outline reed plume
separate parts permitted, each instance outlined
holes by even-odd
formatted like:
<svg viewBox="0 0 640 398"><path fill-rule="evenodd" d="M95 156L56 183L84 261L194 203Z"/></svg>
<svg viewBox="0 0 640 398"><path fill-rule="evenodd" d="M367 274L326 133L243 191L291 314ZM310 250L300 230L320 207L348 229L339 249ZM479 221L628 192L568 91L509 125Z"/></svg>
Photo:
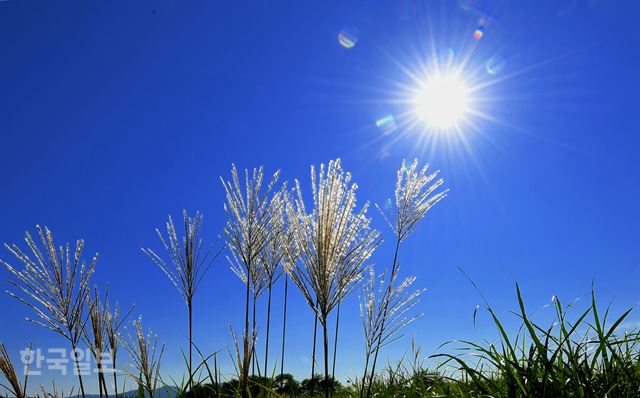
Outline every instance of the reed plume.
<svg viewBox="0 0 640 398"><path fill-rule="evenodd" d="M413 291L408 290L417 278L411 276L399 284L395 284L401 267L396 267L395 273L391 275L389 282L391 289L386 289L386 279L384 273L376 278L374 267L371 266L367 283L363 284L360 294L360 313L365 339L365 365L360 394L362 398L368 375L368 368L372 353L376 352L382 347L402 337L399 333L401 329L424 314L406 315L419 301L419 296L425 289Z"/></svg>
<svg viewBox="0 0 640 398"><path fill-rule="evenodd" d="M40 385L40 388L43 395L43 398L65 398L64 388L59 390L54 380L52 378L52 388L51 392L47 392L43 384ZM72 386L71 390L67 396L68 397L72 397L74 390Z"/></svg>
<svg viewBox="0 0 640 398"><path fill-rule="evenodd" d="M160 379L160 366L165 347L164 343L158 349L158 335L153 336L151 329L145 336L141 318L133 321L135 336L129 335L129 339L124 341L124 346L128 352L133 361L131 366L135 371L127 371L128 375L135 380L138 385L147 392L150 398L154 398L155 393Z"/></svg>
<svg viewBox="0 0 640 398"><path fill-rule="evenodd" d="M389 314L391 298L397 289L393 283L397 277L399 264L398 259L400 245L416 228L418 224L425 216L430 209L447 195L447 191L436 192L444 182L442 178L437 178L439 170L428 174L429 164L425 165L422 169L418 169L418 163L417 159L408 165L404 159L401 167L397 173L397 179L395 191L395 210L388 216L376 205L396 236L396 242L389 282L385 290L382 300L379 329L377 336L378 341L373 345L373 362L366 396L370 397L371 387L375 372L379 350L384 345L382 339L387 333L387 320ZM363 380L363 385L367 381Z"/></svg>
<svg viewBox="0 0 640 398"><path fill-rule="evenodd" d="M170 215L166 224L167 238L165 238L158 228L156 232L169 257L169 262L165 260L150 248L141 250L150 257L153 262L157 264L178 290L187 305L188 311L189 367L189 388L192 384L192 348L193 344L192 337L192 320L193 298L205 274L220 253L222 249L212 256L211 251L216 244L217 239L206 249L201 236L202 223L203 217L198 211L193 218L189 217L186 210L183 211L184 235L179 239L173 220Z"/></svg>
<svg viewBox="0 0 640 398"><path fill-rule="evenodd" d="M15 244L5 246L24 266L23 270L19 271L6 262L0 260L15 278L9 282L20 293L7 292L31 309L39 319L26 318L27 320L59 334L70 342L78 375L81 393L84 398L84 388L76 349L81 338L85 323L83 312L89 291L89 285L98 257L97 252L88 266L82 258L84 240L77 240L73 253L68 242L65 246L56 247L52 232L46 227L36 226L43 251L37 244L31 235L26 231L25 240L33 256L33 260Z"/></svg>
<svg viewBox="0 0 640 398"><path fill-rule="evenodd" d="M313 165L311 169L311 177L314 207L310 214L306 212L299 184L296 180L297 199L293 202L295 206L287 207L287 213L295 244L300 256L298 261L285 263L284 268L291 279L301 292L317 316L323 329L324 353L325 396L329 397L329 384L327 318L338 303L343 300L361 278L364 265L379 243L378 232L370 227L370 219L366 216L368 203L356 212L356 184L351 184L351 175L342 170L340 160L330 161L327 168L322 164L317 176Z"/></svg>
<svg viewBox="0 0 640 398"><path fill-rule="evenodd" d="M422 169L418 169L419 162L416 158L410 165L404 159L401 167L397 172L397 179L395 191L395 209L389 216L378 206L376 206L395 234L399 242L401 242L414 232L418 224L425 216L430 209L447 195L448 190L437 192L436 191L445 181L441 178L437 178L439 174L439 170L427 174L429 170L429 166L427 163Z"/></svg>
<svg viewBox="0 0 640 398"><path fill-rule="evenodd" d="M243 378L245 374L248 375L251 364L251 355L248 356L244 354L244 348L241 349L237 339L237 335L229 324L229 328L233 343L233 352L228 346L227 348L234 370L239 381ZM253 352L255 343L255 333L250 336L248 343L249 347L248 348L249 352ZM240 395L244 395L247 389L240 381Z"/></svg>
<svg viewBox="0 0 640 398"><path fill-rule="evenodd" d="M0 384L0 386L12 393L17 398L27 398L26 392L28 377L28 372L26 372L23 382L21 384L4 344L0 342L0 371L8 382L9 385ZM29 355L31 355L31 347L29 347Z"/></svg>
<svg viewBox="0 0 640 398"><path fill-rule="evenodd" d="M94 357L98 370L98 375L99 393L101 398L103 397L103 391L105 397L108 397L106 382L104 374L103 354L106 348L107 342L106 327L108 319L107 308L100 297L97 287L94 287L94 293L93 298L89 292L87 298L89 322L91 337L86 327L83 331L83 335L86 343ZM105 293L105 302L108 296L108 287Z"/></svg>
<svg viewBox="0 0 640 398"><path fill-rule="evenodd" d="M117 362L116 362L118 350L120 346L121 335L119 331L122 326L135 307L135 305L131 307L127 313L120 320L120 309L117 301L113 313L108 300L106 296L104 301L106 317L105 329L107 340L107 346L108 346L113 369L114 391L115 397L118 398L117 366Z"/></svg>
<svg viewBox="0 0 640 398"><path fill-rule="evenodd" d="M262 190L263 176L263 168L254 169L250 179L249 171L245 169L245 180L244 189L242 188L235 165L232 165L231 173L232 177L231 181L220 180L225 190L226 200L224 208L227 219L226 225L224 230L228 247L238 264L242 266L246 276L245 326L243 334L243 362L248 359L250 363L253 350L249 341L255 337L255 330L250 330L249 317L249 300L252 282L251 277L259 266L259 257L269 242L270 234L269 230L271 219L277 210L274 206L281 206L280 201L268 199L278 180L280 172L276 172L264 190ZM243 367L239 376L243 398L248 396L248 367ZM282 195L285 189L285 185L273 195Z"/></svg>

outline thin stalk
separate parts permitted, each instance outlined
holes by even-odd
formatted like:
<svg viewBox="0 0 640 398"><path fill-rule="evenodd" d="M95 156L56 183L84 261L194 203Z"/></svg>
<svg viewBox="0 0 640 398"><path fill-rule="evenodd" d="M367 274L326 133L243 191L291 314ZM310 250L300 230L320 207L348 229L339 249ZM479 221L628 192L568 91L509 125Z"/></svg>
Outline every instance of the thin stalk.
<svg viewBox="0 0 640 398"><path fill-rule="evenodd" d="M117 378L117 373L115 359L113 359L113 373L114 385L115 397L118 398Z"/></svg>
<svg viewBox="0 0 640 398"><path fill-rule="evenodd" d="M317 327L317 323L318 319L317 315L314 311L314 328L313 339L312 358L312 362L311 377L312 381L314 376L315 370L315 366L316 360L315 362L316 347Z"/></svg>
<svg viewBox="0 0 640 398"><path fill-rule="evenodd" d="M80 389L82 397L85 398L84 388L79 364L78 355L76 350L76 346L75 342L72 342L72 348L74 356L74 361L75 363L79 381Z"/></svg>
<svg viewBox="0 0 640 398"><path fill-rule="evenodd" d="M101 375L101 376L104 389L105 393L105 397L107 398L109 397L107 389L106 380L106 378L103 372Z"/></svg>
<svg viewBox="0 0 640 398"><path fill-rule="evenodd" d="M336 326L335 329L334 346L333 357L332 372L331 376L334 381L335 379L335 375L336 359L338 339L339 324L340 314L340 303L342 302L339 302L337 308Z"/></svg>
<svg viewBox="0 0 640 398"><path fill-rule="evenodd" d="M98 374L99 386L99 397L102 398L103 398L103 386L100 373Z"/></svg>
<svg viewBox="0 0 640 398"><path fill-rule="evenodd" d="M255 333L256 327L256 308L257 296L255 293L253 297L252 322L252 333ZM252 376L255 376L255 364L256 360L255 349L255 343L253 344L252 357Z"/></svg>
<svg viewBox="0 0 640 398"><path fill-rule="evenodd" d="M219 388L218 375L217 356L217 352L215 352L214 355L214 372L215 376L214 377L215 389L216 395L214 396L218 397L219 395Z"/></svg>
<svg viewBox="0 0 640 398"><path fill-rule="evenodd" d="M377 345L376 345L373 363L368 385L366 397L369 398L370 396L373 379L375 375L375 370L379 351L385 323L388 308L386 304L383 313L381 325L380 332ZM394 275L397 267L397 262L400 245L401 241L400 237L397 238L391 274L392 277ZM387 286L386 295L390 294L392 288L392 284L390 282Z"/></svg>
<svg viewBox="0 0 640 398"><path fill-rule="evenodd" d="M249 354L249 304L250 290L249 281L247 278L246 289L246 295L245 318L245 332L243 338L243 344L244 354L245 358L243 359L244 365L247 365L246 356L251 354ZM248 368L247 366L243 366L242 373L242 390L241 394L243 398L248 398ZM250 269L250 267L247 268Z"/></svg>
<svg viewBox="0 0 640 398"><path fill-rule="evenodd" d="M281 355L281 370L280 375L281 383L281 387L283 387L284 362L285 356L285 349L286 327L287 303L288 278L286 274L285 277L284 299L283 328L282 344Z"/></svg>
<svg viewBox="0 0 640 398"><path fill-rule="evenodd" d="M189 383L188 381L189 390L191 390L192 386L192 381L193 373L192 375L193 370L192 365L192 349L193 345L192 340L192 302L190 299L188 302L188 311L189 333Z"/></svg>
<svg viewBox="0 0 640 398"><path fill-rule="evenodd" d="M266 334L265 347L265 364L264 368L265 376L269 375L268 374L268 359L269 343L270 321L271 302L272 288L272 281L270 281L268 287L268 293L267 316Z"/></svg>
<svg viewBox="0 0 640 398"><path fill-rule="evenodd" d="M329 381L328 362L329 364L328 357L328 332L326 322L326 317L325 315L322 324L323 328L324 344L324 360L325 382L325 398L329 398Z"/></svg>
<svg viewBox="0 0 640 398"><path fill-rule="evenodd" d="M103 368L102 368L101 364L98 364L99 373L98 374L99 386L101 397L103 396L102 394L104 391L104 398L108 398L108 395L106 381L104 374Z"/></svg>
<svg viewBox="0 0 640 398"><path fill-rule="evenodd" d="M360 398L363 398L368 374L368 368L371 354L369 352L366 354L365 365L362 380L362 384L360 390Z"/></svg>

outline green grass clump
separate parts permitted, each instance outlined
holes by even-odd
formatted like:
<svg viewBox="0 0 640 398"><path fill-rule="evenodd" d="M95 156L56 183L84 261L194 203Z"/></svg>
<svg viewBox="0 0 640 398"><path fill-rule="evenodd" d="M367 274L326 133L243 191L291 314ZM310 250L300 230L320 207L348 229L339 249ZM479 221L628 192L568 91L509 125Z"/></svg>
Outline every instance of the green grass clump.
<svg viewBox="0 0 640 398"><path fill-rule="evenodd" d="M431 357L446 359L439 369L453 364L456 368L458 377L451 377L449 381L461 390L471 388L461 396L528 397L640 397L640 353L638 344L640 335L638 331L620 333L620 326L630 313L631 308L610 323L610 304L602 314L598 308L595 294L592 288L590 305L573 320L569 317L574 304L564 306L554 296L555 318L550 326L541 326L532 321L524 306L520 289L516 284L519 311L513 313L523 322L515 336L510 337L494 310L487 304L487 309L499 333L499 340L496 344L486 341L482 343L463 341L458 354L442 353Z"/></svg>

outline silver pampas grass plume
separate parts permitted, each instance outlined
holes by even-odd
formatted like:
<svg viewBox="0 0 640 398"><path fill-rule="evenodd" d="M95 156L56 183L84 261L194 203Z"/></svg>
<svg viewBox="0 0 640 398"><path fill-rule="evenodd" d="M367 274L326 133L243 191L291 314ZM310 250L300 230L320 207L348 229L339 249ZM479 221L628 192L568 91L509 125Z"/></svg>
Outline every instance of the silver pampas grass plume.
<svg viewBox="0 0 640 398"><path fill-rule="evenodd" d="M250 330L249 317L249 297L252 290L255 296L264 289L265 284L264 271L259 258L269 243L272 236L270 231L271 220L278 212L278 208L285 205L279 198L285 193L286 185L274 192L274 188L281 172L276 171L264 190L262 186L264 178L263 168L254 169L250 177L249 171L245 170L245 184L242 188L236 167L232 164L231 173L231 181L226 181L221 178L225 193L226 202L224 208L227 220L224 230L227 241L227 245L233 256L234 271L246 285L245 318L245 325L242 342L243 358L240 363L251 362L253 347L251 341L255 338L256 330ZM248 396L248 367L242 366L240 375L241 393L243 397Z"/></svg>
<svg viewBox="0 0 640 398"><path fill-rule="evenodd" d="M156 232L169 258L168 261L151 249L142 248L143 252L161 269L178 290L188 308L189 372L189 387L192 383L192 351L193 347L192 334L192 322L193 298L200 285L202 279L222 250L211 252L217 242L217 238L211 245L205 245L201 236L203 215L197 211L194 217L189 217L185 209L183 215L184 235L179 237L171 215L166 224L167 236L166 238L158 228Z"/></svg>
<svg viewBox="0 0 640 398"><path fill-rule="evenodd" d="M401 243L411 234L430 209L447 195L447 190L436 192L444 182L442 178L437 178L439 171L428 173L429 168L427 164L419 170L417 158L410 164L403 160L401 167L398 171L395 192L395 207L388 216L376 205L396 236L395 250L389 280L384 291L379 293L380 301L372 302L374 289L365 287L364 296L368 296L367 306L365 304L364 319L365 335L376 340L367 342L366 363L361 392L362 398L367 380L369 358L373 355L373 362L368 383L366 397L370 396L379 350L386 344L393 340L392 336L405 324L403 318L398 318L398 314L403 314L416 303L418 292L412 294L405 291L414 280L407 279L396 287L399 268L399 251ZM416 318L407 318L411 321Z"/></svg>
<svg viewBox="0 0 640 398"><path fill-rule="evenodd" d="M160 366L165 347L165 343L158 346L158 336L153 334L151 330L145 335L142 324L142 319L133 320L133 324L135 335L129 335L128 340L124 340L124 346L128 352L133 362L131 365L132 370L127 371L128 375L147 393L150 398L154 398L155 392L160 381Z"/></svg>
<svg viewBox="0 0 640 398"><path fill-rule="evenodd" d="M25 268L20 271L4 261L0 260L14 277L10 282L18 293L7 292L31 309L36 315L37 319L27 318L29 321L53 331L67 339L71 343L77 370L79 367L76 350L84 328L85 320L83 313L86 299L89 293L89 283L99 256L96 254L88 265L81 259L85 241L78 240L73 251L70 245L56 247L52 232L46 227L36 226L42 250L28 231L24 239L31 252L32 258L15 244L5 246ZM81 375L78 370L78 375L81 393L84 398L84 388Z"/></svg>
<svg viewBox="0 0 640 398"><path fill-rule="evenodd" d="M297 198L292 206L287 206L287 214L292 232L292 236L299 259L284 264L285 271L304 296L323 327L324 335L326 396L328 396L328 360L327 319L330 313L349 293L361 278L365 262L371 255L379 243L377 231L370 226L370 220L367 216L368 204L357 210L356 192L357 185L351 183L351 175L341 168L340 160L330 161L327 167L321 165L318 173L311 167L311 176L314 207L310 213L306 211L299 184L296 180Z"/></svg>

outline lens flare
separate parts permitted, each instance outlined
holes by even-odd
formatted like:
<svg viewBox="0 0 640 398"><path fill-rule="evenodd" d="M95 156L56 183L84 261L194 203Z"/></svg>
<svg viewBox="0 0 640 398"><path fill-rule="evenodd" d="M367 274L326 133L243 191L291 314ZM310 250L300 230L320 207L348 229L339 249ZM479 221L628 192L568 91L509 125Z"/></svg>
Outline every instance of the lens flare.
<svg viewBox="0 0 640 398"><path fill-rule="evenodd" d="M387 198L384 204L384 209L387 210L391 210L393 207L393 203L391 199L392 198Z"/></svg>
<svg viewBox="0 0 640 398"><path fill-rule="evenodd" d="M485 67L487 73L491 75L496 75L502 72L504 69L506 62L505 58L499 55L495 55L497 56L492 57L486 62Z"/></svg>
<svg viewBox="0 0 640 398"><path fill-rule="evenodd" d="M474 32L473 36L476 40L480 40L484 36L485 30L484 26L480 25L482 26L478 26Z"/></svg>
<svg viewBox="0 0 640 398"><path fill-rule="evenodd" d="M389 114L376 121L376 125L381 132L386 135L390 134L397 129L397 125L396 125L394 117Z"/></svg>
<svg viewBox="0 0 640 398"><path fill-rule="evenodd" d="M338 40L341 45L345 48L353 48L356 44L359 38L359 34L358 30L354 27L346 27L341 30L338 36Z"/></svg>
<svg viewBox="0 0 640 398"><path fill-rule="evenodd" d="M467 11L472 11L474 6L472 1L470 0L459 0L458 3L459 6L462 10Z"/></svg>
<svg viewBox="0 0 640 398"><path fill-rule="evenodd" d="M440 65L445 66L447 67L452 65L454 63L455 57L455 50L451 47L448 46L441 49L440 48L439 55Z"/></svg>

